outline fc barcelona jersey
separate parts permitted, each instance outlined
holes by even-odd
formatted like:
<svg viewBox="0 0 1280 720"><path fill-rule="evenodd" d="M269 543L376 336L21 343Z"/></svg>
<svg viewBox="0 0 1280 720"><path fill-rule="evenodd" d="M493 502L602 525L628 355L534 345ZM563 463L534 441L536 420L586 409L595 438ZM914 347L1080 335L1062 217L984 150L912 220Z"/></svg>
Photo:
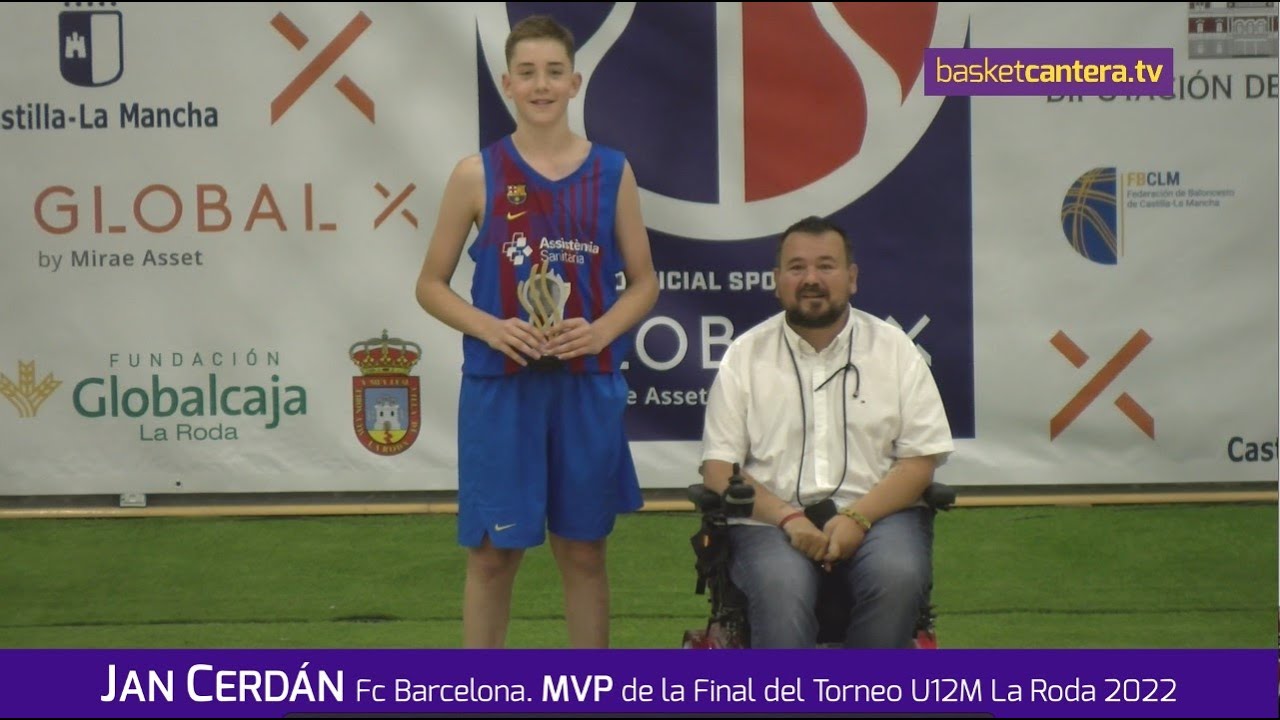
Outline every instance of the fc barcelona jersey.
<svg viewBox="0 0 1280 720"><path fill-rule="evenodd" d="M563 179L551 181L530 167L518 154L509 135L482 151L485 180L485 216L468 254L475 262L471 296L473 305L501 319L517 317L533 323L582 317L591 323L604 314L618 298L617 277L624 267L614 234L617 198L625 161L621 152L595 143L578 169ZM468 375L493 376L518 372L524 368L477 338L465 334L463 372ZM597 355L573 358L564 365L566 371L578 373L610 373L617 370L631 348L631 333L624 333Z"/></svg>

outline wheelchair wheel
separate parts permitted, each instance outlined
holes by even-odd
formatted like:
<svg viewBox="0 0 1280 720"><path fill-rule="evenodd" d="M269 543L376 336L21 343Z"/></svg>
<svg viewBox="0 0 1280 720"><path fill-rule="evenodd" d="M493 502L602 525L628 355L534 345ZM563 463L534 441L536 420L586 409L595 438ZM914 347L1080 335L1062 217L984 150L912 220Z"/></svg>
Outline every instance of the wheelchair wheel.
<svg viewBox="0 0 1280 720"><path fill-rule="evenodd" d="M938 649L938 642L935 625L936 613L933 605L929 604L922 611L916 627L916 633L913 639L913 646L918 649Z"/></svg>

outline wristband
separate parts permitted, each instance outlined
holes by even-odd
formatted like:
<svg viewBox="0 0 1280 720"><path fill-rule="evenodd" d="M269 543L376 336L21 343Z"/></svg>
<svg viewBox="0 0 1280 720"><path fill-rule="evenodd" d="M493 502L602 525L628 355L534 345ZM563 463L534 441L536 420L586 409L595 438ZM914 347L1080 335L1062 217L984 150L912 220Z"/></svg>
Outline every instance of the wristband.
<svg viewBox="0 0 1280 720"><path fill-rule="evenodd" d="M841 511L841 514L852 519L866 532L871 529L872 523L862 514L850 507Z"/></svg>
<svg viewBox="0 0 1280 720"><path fill-rule="evenodd" d="M805 516L803 511L797 511L790 514L785 517L777 524L780 529L784 529L786 524L791 521L797 518Z"/></svg>

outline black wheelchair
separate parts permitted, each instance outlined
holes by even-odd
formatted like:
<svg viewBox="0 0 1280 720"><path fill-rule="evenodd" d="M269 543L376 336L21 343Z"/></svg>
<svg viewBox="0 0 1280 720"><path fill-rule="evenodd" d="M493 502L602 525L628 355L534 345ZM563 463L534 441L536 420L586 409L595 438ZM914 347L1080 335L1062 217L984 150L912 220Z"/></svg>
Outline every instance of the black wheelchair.
<svg viewBox="0 0 1280 720"><path fill-rule="evenodd" d="M682 647L689 649L726 649L750 647L750 630L748 622L746 597L730 580L729 518L750 516L754 502L754 489L739 477L736 466L734 476L723 496L698 483L688 487L687 496L701 514L701 525L691 539L696 561L697 579L695 593L709 595L710 617L705 628L689 630L684 633ZM816 611L819 629L816 644L820 647L841 646L852 604L847 587L826 575L820 587ZM937 647L935 607L927 600L921 609L913 641L916 648L932 649ZM955 505L956 491L943 483L932 483L922 498L933 512L950 510Z"/></svg>

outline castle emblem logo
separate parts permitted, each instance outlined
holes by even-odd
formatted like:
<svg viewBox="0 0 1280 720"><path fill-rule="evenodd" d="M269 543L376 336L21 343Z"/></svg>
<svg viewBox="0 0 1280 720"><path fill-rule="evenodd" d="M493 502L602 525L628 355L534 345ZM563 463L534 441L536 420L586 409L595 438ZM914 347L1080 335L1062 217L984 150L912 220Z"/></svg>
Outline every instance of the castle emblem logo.
<svg viewBox="0 0 1280 720"><path fill-rule="evenodd" d="M59 65L62 77L68 82L81 87L101 87L116 82L123 75L123 26L122 13L116 10L92 9L93 3L76 3L76 8L86 4L90 9L77 9L60 12L58 19L58 42Z"/></svg>
<svg viewBox="0 0 1280 720"><path fill-rule="evenodd" d="M411 447L418 437L421 427L420 378L409 374L421 357L421 348L418 344L398 338L390 338L385 330L380 337L360 341L350 346L349 355L361 374L353 378L352 390L353 410L353 425L356 436L364 447L375 454L386 456L399 454Z"/></svg>

